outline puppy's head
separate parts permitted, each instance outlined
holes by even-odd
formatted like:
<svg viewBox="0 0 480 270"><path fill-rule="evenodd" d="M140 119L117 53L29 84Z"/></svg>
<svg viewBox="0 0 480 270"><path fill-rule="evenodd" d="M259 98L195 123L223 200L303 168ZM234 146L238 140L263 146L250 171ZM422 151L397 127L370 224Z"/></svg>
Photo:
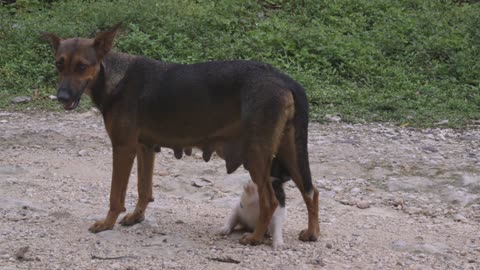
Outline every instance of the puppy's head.
<svg viewBox="0 0 480 270"><path fill-rule="evenodd" d="M63 105L66 110L73 110L78 106L81 97L85 90L89 88L95 80L100 68L101 62L104 56L111 50L114 38L121 24L118 24L109 30L98 34L94 39L78 38L73 38L63 39L52 33L43 33L43 36L48 39L53 49L55 57L55 64L59 74L59 83L57 93L57 98Z"/></svg>
<svg viewBox="0 0 480 270"><path fill-rule="evenodd" d="M248 182L248 183L243 186L244 191L243 192L240 200L242 204L243 205L247 206L258 201L258 193L256 184L251 181Z"/></svg>

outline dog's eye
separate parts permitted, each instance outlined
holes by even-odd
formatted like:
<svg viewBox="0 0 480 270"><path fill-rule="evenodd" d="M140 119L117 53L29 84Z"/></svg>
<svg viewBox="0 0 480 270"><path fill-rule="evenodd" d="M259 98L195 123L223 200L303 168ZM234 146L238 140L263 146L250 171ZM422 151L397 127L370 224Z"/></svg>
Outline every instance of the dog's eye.
<svg viewBox="0 0 480 270"><path fill-rule="evenodd" d="M77 66L77 70L80 72L82 72L86 70L88 66L85 64L78 64Z"/></svg>

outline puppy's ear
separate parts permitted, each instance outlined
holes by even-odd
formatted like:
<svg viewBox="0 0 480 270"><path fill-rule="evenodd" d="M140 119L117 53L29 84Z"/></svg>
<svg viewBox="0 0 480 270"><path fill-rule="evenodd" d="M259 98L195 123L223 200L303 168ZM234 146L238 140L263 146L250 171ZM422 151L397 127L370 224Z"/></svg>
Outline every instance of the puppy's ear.
<svg viewBox="0 0 480 270"><path fill-rule="evenodd" d="M61 40L56 34L48 32L42 32L41 34L43 38L48 40L52 47L54 51L55 54L60 44Z"/></svg>
<svg viewBox="0 0 480 270"><path fill-rule="evenodd" d="M256 190L256 186L253 182L249 181L248 183L243 186L245 193L251 196L252 195L253 195L257 192Z"/></svg>
<svg viewBox="0 0 480 270"><path fill-rule="evenodd" d="M102 59L111 49L113 45L113 41L117 33L121 26L121 23L118 23L109 30L102 32L98 33L95 38L94 41L94 46L97 53L97 57L98 59Z"/></svg>

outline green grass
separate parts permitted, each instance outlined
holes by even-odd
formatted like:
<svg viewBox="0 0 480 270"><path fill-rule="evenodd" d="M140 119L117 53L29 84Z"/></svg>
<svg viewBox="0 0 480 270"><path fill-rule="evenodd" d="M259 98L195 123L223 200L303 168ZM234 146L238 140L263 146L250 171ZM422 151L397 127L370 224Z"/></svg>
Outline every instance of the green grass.
<svg viewBox="0 0 480 270"><path fill-rule="evenodd" d="M480 4L457 4L452 1L376 0L314 0L214 1L206 0L160 1L148 0L135 2L123 0L111 1L61 1L43 4L36 0L22 0L14 7L10 5L0 6L0 108L9 110L25 108L10 104L11 97L22 95L34 96L34 102L27 105L36 108L60 109L58 105L48 100L47 96L55 93L56 76L51 49L39 36L39 31L52 31L64 37L93 35L95 30L103 29L122 20L124 28L115 45L116 50L173 62L190 63L216 59L250 59L270 63L299 81L308 91L313 119L322 120L325 114L337 114L347 121L385 121L423 127L447 119L451 127L463 127L474 119L480 119L480 20Z"/></svg>

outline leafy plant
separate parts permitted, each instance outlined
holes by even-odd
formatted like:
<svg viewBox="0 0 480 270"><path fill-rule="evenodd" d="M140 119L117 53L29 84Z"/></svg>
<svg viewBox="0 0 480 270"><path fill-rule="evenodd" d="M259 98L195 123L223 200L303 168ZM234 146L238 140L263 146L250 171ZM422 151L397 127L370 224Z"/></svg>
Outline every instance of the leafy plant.
<svg viewBox="0 0 480 270"><path fill-rule="evenodd" d="M311 105L313 119L322 120L325 114L338 114L347 121L388 121L419 126L428 126L447 118L451 126L458 127L464 126L472 119L480 119L480 63L480 4L450 1L382 0L306 0L218 1L196 0L164 1L146 0L133 3L127 0L71 1L54 1L22 0L17 2L14 12L10 4L0 5L0 108L15 109L8 101L12 96L41 94L34 106L46 108L51 103L46 97L54 92L56 78L51 49L39 36L39 31L52 31L64 37L81 36L93 36L95 30L104 29L118 22L123 22L124 28L115 45L117 50L172 62L191 63L216 59L249 59L270 63L291 76L305 86Z"/></svg>

